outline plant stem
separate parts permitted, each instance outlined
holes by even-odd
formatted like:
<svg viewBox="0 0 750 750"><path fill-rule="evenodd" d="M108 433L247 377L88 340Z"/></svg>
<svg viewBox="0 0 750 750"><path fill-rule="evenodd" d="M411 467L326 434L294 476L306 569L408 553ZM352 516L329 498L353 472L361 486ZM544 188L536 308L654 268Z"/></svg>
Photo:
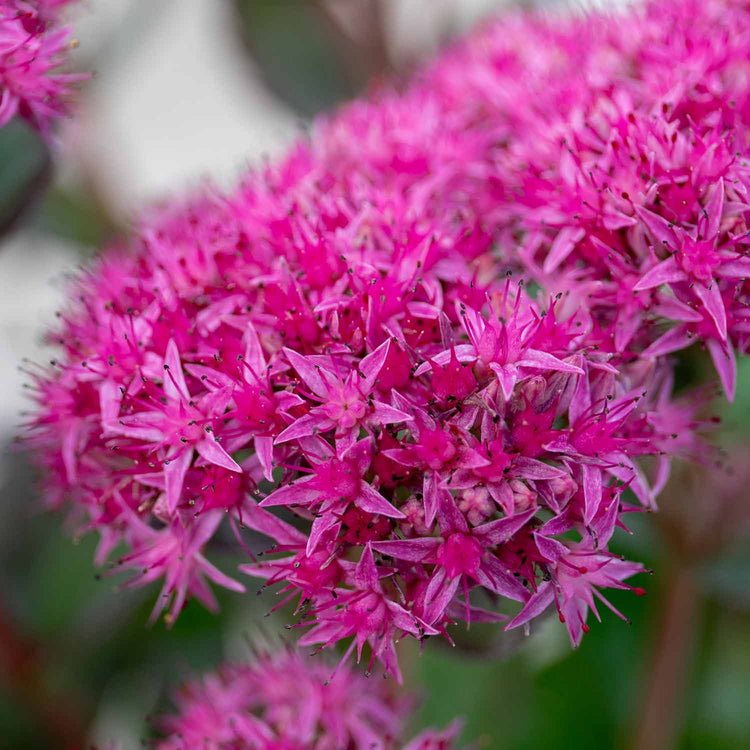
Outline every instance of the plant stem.
<svg viewBox="0 0 750 750"><path fill-rule="evenodd" d="M674 747L683 719L684 698L690 677L694 642L699 602L692 569L687 565L673 564L664 586L656 641L643 694L639 725L635 733L631 747L635 750L667 750Z"/></svg>
<svg viewBox="0 0 750 750"><path fill-rule="evenodd" d="M47 682L48 671L43 652L39 645L19 629L10 617L0 609L0 673L7 683L12 695L30 710L42 731L49 739L49 746L66 750L80 750L86 746L87 727L80 706L68 696L53 694Z"/></svg>

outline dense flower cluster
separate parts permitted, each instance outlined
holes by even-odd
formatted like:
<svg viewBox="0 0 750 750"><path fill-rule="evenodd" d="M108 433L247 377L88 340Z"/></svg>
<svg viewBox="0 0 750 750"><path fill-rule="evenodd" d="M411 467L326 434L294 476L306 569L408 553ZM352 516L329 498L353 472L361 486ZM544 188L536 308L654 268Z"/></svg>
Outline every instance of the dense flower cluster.
<svg viewBox="0 0 750 750"><path fill-rule="evenodd" d="M226 664L216 672L184 686L174 697L178 713L163 717L159 723L167 738L156 743L156 750L221 750L341 750L451 750L460 726L455 722L444 731L427 730L407 744L402 741L405 722L413 700L394 694L383 680L369 681L360 674L342 665L331 678L331 667L320 660L306 659L291 649L272 652L260 649L250 664Z"/></svg>
<svg viewBox="0 0 750 750"><path fill-rule="evenodd" d="M495 22L443 57L403 92L379 91L322 122L283 160L253 173L229 196L210 190L147 216L130 246L110 249L78 278L54 339L62 353L51 369L35 376L38 403L31 440L44 467L50 504L69 506L83 528L100 532L99 564L122 542L128 547L116 568L134 570L133 585L163 580L154 615L169 607L172 622L189 594L214 607L208 580L240 592L245 586L217 569L206 557L208 544L225 518L244 547L242 526L257 530L274 542L268 554L241 567L282 592L278 605L295 601L303 643L326 647L351 637L346 654L365 650L398 677L394 643L402 636L444 635L455 620L506 621L504 602L516 613L505 627L524 625L554 607L577 645L597 599L619 615L600 589L632 587L624 581L643 568L610 554L607 545L626 512L654 508L673 456L698 454L698 411L706 395L674 401L672 352L695 340L709 349L728 395L734 391L734 351L747 349L750 320L747 273L750 93L750 13L745 2L680 0L633 7L627 17L545 18L522 14Z"/></svg>
<svg viewBox="0 0 750 750"><path fill-rule="evenodd" d="M70 96L70 85L87 77L80 74L62 73L56 70L64 63L71 44L69 27L60 25L58 19L60 8L71 0L0 0L0 128L18 114L46 135L52 122L66 112L66 99Z"/></svg>
<svg viewBox="0 0 750 750"><path fill-rule="evenodd" d="M602 15L550 24L548 20L526 16L493 25L447 56L430 75L432 84L459 106L469 103L478 118L491 113L503 146L495 151L495 210L515 239L523 268L546 288L566 292L589 308L612 338L608 348L621 355L661 356L700 341L709 351L730 400L736 381L735 348L744 354L750 345L748 194L750 190L750 72L747 34L750 12L746 0L681 0L633 4L625 17Z"/></svg>

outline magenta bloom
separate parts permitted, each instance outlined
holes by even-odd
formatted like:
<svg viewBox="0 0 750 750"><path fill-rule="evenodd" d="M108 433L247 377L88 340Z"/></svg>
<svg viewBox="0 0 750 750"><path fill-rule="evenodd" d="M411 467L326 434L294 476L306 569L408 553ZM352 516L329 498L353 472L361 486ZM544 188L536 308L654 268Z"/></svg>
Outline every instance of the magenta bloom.
<svg viewBox="0 0 750 750"><path fill-rule="evenodd" d="M69 39L71 28L57 25L58 7L69 0L0 0L0 128L18 114L43 133L48 133L51 123L67 111L66 101L71 95L71 84L89 77L85 75L64 73L57 70L64 62L72 43Z"/></svg>
<svg viewBox="0 0 750 750"><path fill-rule="evenodd" d="M234 748L241 750L336 750L343 748L359 750L451 750L460 725L455 723L444 731L428 730L406 745L401 740L413 698L395 694L383 680L369 680L345 667L340 667L332 676L332 667L319 659L307 659L289 648L273 653L260 649L251 664L225 665L215 673L183 686L174 698L178 713L162 717L158 724L167 736L156 744L157 750L173 750Z"/></svg>
<svg viewBox="0 0 750 750"><path fill-rule="evenodd" d="M557 19L554 29L541 18L521 16L491 25L448 55L432 72L429 80L457 106L484 113L484 122L504 143L495 153L492 212L520 239L518 265L545 288L581 300L612 333L613 352L659 357L699 341L708 348L728 397L732 398L736 381L734 351L747 352L749 315L746 282L749 270L747 138L750 116L748 45L745 31L750 23L747 4L730 0L661 2L653 0L616 13Z"/></svg>
<svg viewBox="0 0 750 750"><path fill-rule="evenodd" d="M555 578L541 583L516 617L508 624L507 628L514 628L527 622L541 612L545 611L552 601L557 608L560 621L565 623L569 632L572 644L576 646L580 643L583 633L590 631L585 619L590 608L599 620L595 597L622 619L627 620L595 587L628 588L640 595L646 592L640 588L635 588L623 583L623 579L644 570L640 564L623 561L614 556L599 554L591 547L580 545L571 549L545 539L544 544L550 548L548 559L555 561L550 567L555 570Z"/></svg>
<svg viewBox="0 0 750 750"><path fill-rule="evenodd" d="M700 433L707 389L674 400L674 351L696 342L708 350L729 397L735 388L735 353L750 347L750 283L747 278L750 94L750 12L733 0L654 2L624 12L557 19L554 27L538 15L516 14L488 25L445 54L402 92L381 89L324 120L281 161L250 174L227 196L208 190L148 214L127 247L109 249L75 281L54 338L61 352L53 368L34 375L38 401L29 439L44 470L49 504L67 507L83 529L100 532L99 564L121 543L126 550L114 568L135 570L134 584L164 580L157 613L167 608L171 624L190 595L213 607L209 581L241 592L243 585L211 565L211 539L224 521L242 544L242 525L268 538L268 549L239 568L278 594L269 610L291 603L303 644L341 649L399 676L395 647L400 639L444 635L461 619L524 625L556 606L577 645L605 588L634 588L623 582L643 568L611 556L609 542L629 511L655 508L674 458L707 455Z"/></svg>

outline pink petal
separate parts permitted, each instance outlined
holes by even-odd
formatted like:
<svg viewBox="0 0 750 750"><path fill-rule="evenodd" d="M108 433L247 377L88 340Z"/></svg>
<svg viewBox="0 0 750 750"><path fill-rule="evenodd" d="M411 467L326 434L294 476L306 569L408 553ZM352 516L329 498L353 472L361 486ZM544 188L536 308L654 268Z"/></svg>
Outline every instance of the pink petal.
<svg viewBox="0 0 750 750"><path fill-rule="evenodd" d="M233 387L226 387L210 391L201 397L199 402L201 411L211 416L222 416L225 412L233 394Z"/></svg>
<svg viewBox="0 0 750 750"><path fill-rule="evenodd" d="M316 549L323 535L335 526L341 524L332 513L326 513L315 518L311 526L310 533L306 547L306 554L311 555Z"/></svg>
<svg viewBox="0 0 750 750"><path fill-rule="evenodd" d="M559 468L551 466L539 460L521 456L517 456L514 460L510 474L514 477L521 477L534 480L547 480L563 476L567 473Z"/></svg>
<svg viewBox="0 0 750 750"><path fill-rule="evenodd" d="M165 370L163 382L164 391L168 398L176 400L185 400L189 399L189 393L182 370L182 366L178 349L174 339L170 339L167 346L164 361Z"/></svg>
<svg viewBox="0 0 750 750"><path fill-rule="evenodd" d="M696 283L693 288L696 294L715 323L719 334L722 340L726 340L727 336L727 328L726 313L721 293L718 284L714 282L708 288L702 284Z"/></svg>
<svg viewBox="0 0 750 750"><path fill-rule="evenodd" d="M183 367L190 375L199 380L209 390L213 390L221 387L228 388L232 388L236 387L236 382L226 374L208 366L192 364L187 364Z"/></svg>
<svg viewBox="0 0 750 750"><path fill-rule="evenodd" d="M275 440L276 445L292 440L310 436L322 428L330 429L330 420L323 416L311 414L307 414L298 419L281 432Z"/></svg>
<svg viewBox="0 0 750 750"><path fill-rule="evenodd" d="M440 539L436 537L427 537L425 538L417 538L405 540L396 540L376 542L372 544L373 549L382 554L409 561L414 562L434 563L436 551L442 543Z"/></svg>
<svg viewBox="0 0 750 750"><path fill-rule="evenodd" d="M517 366L529 367L539 369L547 369L577 374L584 374L584 371L579 367L566 362L548 353L542 351L531 349L525 351L522 359L516 362Z"/></svg>
<svg viewBox="0 0 750 750"><path fill-rule="evenodd" d="M265 371L266 367L266 362L263 350L257 333L252 323L248 323L248 326L245 332L246 342L245 357L245 361L255 373L259 375Z"/></svg>
<svg viewBox="0 0 750 750"><path fill-rule="evenodd" d="M104 380L99 387L99 397L101 417L101 421L105 431L108 431L108 425L115 423L120 412L122 397L122 392L118 384L111 380Z"/></svg>
<svg viewBox="0 0 750 750"><path fill-rule="evenodd" d="M308 486L309 479L303 479L292 484L283 486L274 491L258 504L262 507L270 507L282 505L296 505L294 504L306 505L316 500L321 495L318 490Z"/></svg>
<svg viewBox="0 0 750 750"><path fill-rule="evenodd" d="M512 571L508 570L502 562L490 554L480 564L477 577L480 584L500 595L505 596L516 601L524 601L528 595L527 589L513 576Z"/></svg>
<svg viewBox="0 0 750 750"><path fill-rule="evenodd" d="M370 513L379 514L389 517L396 518L405 518L404 514L396 508L374 489L370 484L363 482L360 487L360 491L355 503L360 508Z"/></svg>
<svg viewBox="0 0 750 750"><path fill-rule="evenodd" d="M569 406L569 418L571 424L575 424L589 409L591 405L591 391L588 377L577 378L576 385ZM566 451L567 442L566 440L562 451Z"/></svg>
<svg viewBox="0 0 750 750"><path fill-rule="evenodd" d="M628 308L621 308L618 312L615 322L614 331L614 340L616 351L623 351L630 342L638 330L641 324L641 315Z"/></svg>
<svg viewBox="0 0 750 750"><path fill-rule="evenodd" d="M455 501L449 492L445 492L441 494L439 501L439 511L438 520L441 533L444 537L454 532L469 533L469 528L465 516L461 512L456 505Z"/></svg>
<svg viewBox="0 0 750 750"><path fill-rule="evenodd" d="M364 357L360 362L358 367L359 371L363 374L362 389L364 393L370 393L387 357L389 351L390 339L388 339L379 346L371 353Z"/></svg>
<svg viewBox="0 0 750 750"><path fill-rule="evenodd" d="M750 258L742 257L737 259L724 262L716 269L716 275L725 278L742 278L740 279L750 278Z"/></svg>
<svg viewBox="0 0 750 750"><path fill-rule="evenodd" d="M641 291L666 284L687 280L687 274L678 265L674 255L659 263L644 274L638 282L633 287L633 291Z"/></svg>
<svg viewBox="0 0 750 750"><path fill-rule="evenodd" d="M513 493L507 482L493 483L487 485L488 491L494 502L500 506L507 515L512 515L515 504Z"/></svg>
<svg viewBox="0 0 750 750"><path fill-rule="evenodd" d="M368 422L382 425L414 420L411 415L397 409L379 401L372 401L373 412L368 418Z"/></svg>
<svg viewBox="0 0 750 750"><path fill-rule="evenodd" d="M536 592L529 598L525 605L518 614L504 629L509 630L524 624L543 613L553 601L554 597L554 590L552 581L545 581L538 587Z"/></svg>
<svg viewBox="0 0 750 750"><path fill-rule="evenodd" d="M432 362L441 366L447 365L451 361L452 351L449 349L441 352L430 359L433 361L427 361L422 363L415 372L415 376L419 376L428 372L432 369ZM475 361L477 357L476 351L473 345L462 344L454 347L456 358L459 362L464 362Z"/></svg>
<svg viewBox="0 0 750 750"><path fill-rule="evenodd" d="M273 477L272 473L273 467L273 437L255 436L254 441L255 451L264 473L264 477L269 481L273 481Z"/></svg>
<svg viewBox="0 0 750 750"><path fill-rule="evenodd" d="M672 246L672 250L677 249L674 247L676 240L675 233L673 229L665 219L639 206L635 206L635 211L657 243L666 247Z"/></svg>
<svg viewBox="0 0 750 750"><path fill-rule="evenodd" d="M602 496L602 477L600 468L586 464L581 465L583 484L585 509L584 510L584 520L588 525L594 517L599 507Z"/></svg>
<svg viewBox="0 0 750 750"><path fill-rule="evenodd" d="M677 351L692 345L695 341L695 336L691 334L690 329L685 325L678 325L668 331L650 345L643 353L643 357L653 357L660 356Z"/></svg>
<svg viewBox="0 0 750 750"><path fill-rule="evenodd" d="M715 238L718 235L722 217L725 191L723 178L720 177L719 180L712 189L711 194L705 206L705 211L707 215L707 225L706 229L702 234L707 239Z"/></svg>
<svg viewBox="0 0 750 750"><path fill-rule="evenodd" d="M181 496L185 475L192 459L193 453L193 448L185 448L178 457L170 461L165 465L164 469L166 493L168 509L171 514L175 512Z"/></svg>
<svg viewBox="0 0 750 750"><path fill-rule="evenodd" d="M424 474L423 485L423 496L425 512L425 522L427 527L431 527L436 515L439 502L439 484L440 480L437 472L433 470L429 470Z"/></svg>
<svg viewBox="0 0 750 750"><path fill-rule="evenodd" d="M164 415L160 412L143 412L133 415L121 417L116 423L108 425L108 431L117 434L149 442L162 442L164 439L164 434L158 425L164 420Z"/></svg>
<svg viewBox="0 0 750 750"><path fill-rule="evenodd" d="M729 402L733 402L735 394L737 375L737 365L733 348L729 342L721 342L715 339L708 339L707 346Z"/></svg>
<svg viewBox="0 0 750 750"><path fill-rule="evenodd" d="M571 252L579 241L584 237L585 233L584 228L569 227L565 227L559 231L552 244L543 265L543 270L545 274L549 274L559 266Z"/></svg>
<svg viewBox="0 0 750 750"><path fill-rule="evenodd" d="M459 575L448 581L445 569L441 567L430 581L425 596L426 603L425 614L425 618L429 623L433 623L442 617L445 610L453 599L460 583L461 576Z"/></svg>
<svg viewBox="0 0 750 750"><path fill-rule="evenodd" d="M77 482L77 464L76 457L81 430L81 420L76 418L69 421L66 427L62 431L61 449L66 475L67 481L72 485Z"/></svg>
<svg viewBox="0 0 750 750"><path fill-rule="evenodd" d="M288 360L308 387L317 395L324 399L328 393L328 388L323 379L320 373L319 368L312 364L309 359L284 346L283 350Z"/></svg>
<svg viewBox="0 0 750 750"><path fill-rule="evenodd" d="M498 379L503 395L506 400L510 400L516 383L518 378L516 368L512 366L502 366L493 362L489 366L495 373Z"/></svg>
<svg viewBox="0 0 750 750"><path fill-rule="evenodd" d="M289 524L263 509L253 501L249 499L242 507L242 521L244 525L270 538L283 545L299 545L306 542L307 536Z"/></svg>
<svg viewBox="0 0 750 750"><path fill-rule="evenodd" d="M246 589L244 585L225 574L201 556L195 556L200 563L201 572L202 572L215 583L227 589L241 593L245 593Z"/></svg>
<svg viewBox="0 0 750 750"><path fill-rule="evenodd" d="M560 542L543 535L543 534L536 532L534 538L539 553L548 561L554 563L569 553L569 548Z"/></svg>
<svg viewBox="0 0 750 750"><path fill-rule="evenodd" d="M662 295L661 299L654 309L658 314L670 319L685 322L700 322L703 318L700 313L688 305L668 295Z"/></svg>
<svg viewBox="0 0 750 750"><path fill-rule="evenodd" d="M537 508L531 508L522 513L502 519L491 521L476 527L472 533L486 545L491 546L505 543L521 529L536 513Z"/></svg>
<svg viewBox="0 0 750 750"><path fill-rule="evenodd" d="M421 628L426 635L436 635L438 631L433 628L427 623L421 620L398 604L392 601L387 601L388 613L392 624L398 629L418 636Z"/></svg>
<svg viewBox="0 0 750 750"><path fill-rule="evenodd" d="M374 560L371 543L369 541L363 551L360 559L356 566L353 577L356 588L363 590L380 590L379 575Z"/></svg>
<svg viewBox="0 0 750 750"><path fill-rule="evenodd" d="M204 459L210 463L238 473L242 473L242 469L239 465L213 437L207 437L195 444L196 450Z"/></svg>

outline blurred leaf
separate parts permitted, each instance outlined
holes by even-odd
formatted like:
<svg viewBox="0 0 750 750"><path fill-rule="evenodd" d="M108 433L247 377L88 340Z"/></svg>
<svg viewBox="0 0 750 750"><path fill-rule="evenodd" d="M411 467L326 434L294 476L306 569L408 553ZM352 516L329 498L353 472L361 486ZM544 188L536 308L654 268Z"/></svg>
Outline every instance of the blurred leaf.
<svg viewBox="0 0 750 750"><path fill-rule="evenodd" d="M747 440L750 423L750 356L738 357L737 389L734 402L730 403L723 397L719 399L717 411L722 418L722 438L732 441Z"/></svg>
<svg viewBox="0 0 750 750"><path fill-rule="evenodd" d="M750 672L750 643L747 617L731 617L716 606L709 608L710 620L714 621L703 643L699 658L701 664L700 679L696 681L695 689L686 714L687 721L686 732L679 747L685 750L732 750L750 747L750 718L748 714L748 676Z"/></svg>
<svg viewBox="0 0 750 750"><path fill-rule="evenodd" d="M0 237L10 230L22 215L40 196L48 182L51 172L51 162L49 152L46 145L32 128L17 118L0 128Z"/></svg>
<svg viewBox="0 0 750 750"><path fill-rule="evenodd" d="M719 558L702 565L697 572L699 582L706 592L722 602L728 610L741 610L750 611L750 587L748 583L750 579L750 551L746 538L742 543L738 543L735 548L724 554Z"/></svg>
<svg viewBox="0 0 750 750"><path fill-rule="evenodd" d="M273 92L302 115L310 117L356 95L372 75L382 68L382 61L372 47L368 49L358 48L357 43L346 35L325 10L324 4L305 0L234 0L241 23L237 27L244 43L263 74L266 83Z"/></svg>
<svg viewBox="0 0 750 750"><path fill-rule="evenodd" d="M34 720L34 716L28 712L25 706L12 695L6 692L2 683L0 683L0 727L2 727L2 738L0 742L0 748L45 748L45 738Z"/></svg>
<svg viewBox="0 0 750 750"><path fill-rule="evenodd" d="M552 616L510 660L468 660L458 653L427 647L413 666L417 671L414 682L427 690L417 725L444 725L456 714L465 716L464 741L476 741L485 750L508 748L559 748L572 746L600 750L616 747L622 734L627 734L637 696L636 680L639 675L645 646L651 633L647 597L635 597L630 592L608 591L607 595L615 606L633 617L634 627L629 627L607 610L599 624L592 617L591 630L578 650L571 650L565 627Z"/></svg>
<svg viewBox="0 0 750 750"><path fill-rule="evenodd" d="M100 248L121 231L94 190L88 188L84 185L78 184L71 187L64 188L56 186L47 192L41 205L35 222L38 228L49 234L69 240L91 250Z"/></svg>

